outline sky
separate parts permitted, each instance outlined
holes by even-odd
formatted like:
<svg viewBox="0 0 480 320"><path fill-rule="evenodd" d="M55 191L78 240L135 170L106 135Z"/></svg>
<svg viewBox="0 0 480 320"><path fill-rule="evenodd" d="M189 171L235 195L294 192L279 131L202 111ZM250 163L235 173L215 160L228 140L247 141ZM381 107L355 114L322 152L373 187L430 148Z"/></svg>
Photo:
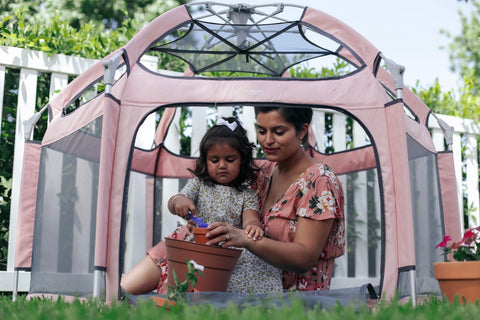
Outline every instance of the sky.
<svg viewBox="0 0 480 320"><path fill-rule="evenodd" d="M441 29L448 30L453 36L461 34L461 27L459 10L469 15L473 10L473 5L469 2L453 0L323 0L286 0L280 1L268 0L219 0L216 2L227 3L242 3L251 4L284 2L309 6L329 14L349 25L367 39L388 58L405 67L404 81L406 85L414 86L418 79L423 88L430 85L438 78L442 89L449 90L459 86L458 76L450 71L450 63L447 49L440 49L441 45L447 47L451 40L440 33Z"/></svg>
<svg viewBox="0 0 480 320"><path fill-rule="evenodd" d="M305 1L299 0L294 3L308 5L331 15L349 25L366 38L388 58L406 67L404 80L407 85L414 86L418 79L423 87L434 83L435 78L438 78L442 88L447 90L458 86L458 76L450 71L448 45L451 41L448 37L440 33L441 29L449 31L453 35L461 35L461 24L458 9L469 15L473 10L473 5L464 1L450 0L403 0L399 1L387 0L333 0L329 1L321 0L315 0ZM443 45L447 49L440 49Z"/></svg>

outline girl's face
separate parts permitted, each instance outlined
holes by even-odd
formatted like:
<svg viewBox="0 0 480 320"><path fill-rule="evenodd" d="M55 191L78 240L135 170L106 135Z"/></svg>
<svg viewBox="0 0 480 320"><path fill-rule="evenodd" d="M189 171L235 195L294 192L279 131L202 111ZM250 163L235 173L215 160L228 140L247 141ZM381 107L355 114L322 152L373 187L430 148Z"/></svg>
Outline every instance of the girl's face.
<svg viewBox="0 0 480 320"><path fill-rule="evenodd" d="M223 142L211 146L207 153L207 169L209 177L215 182L222 185L228 185L239 175L241 162L241 154L237 149L233 148L227 143Z"/></svg>
<svg viewBox="0 0 480 320"><path fill-rule="evenodd" d="M300 147L301 141L308 129L308 125L306 123L299 132L296 132L294 125L286 121L279 111L275 110L265 113L259 113L257 116L257 139L263 150L267 159L276 162L281 162L289 159L298 154L298 152L303 152Z"/></svg>

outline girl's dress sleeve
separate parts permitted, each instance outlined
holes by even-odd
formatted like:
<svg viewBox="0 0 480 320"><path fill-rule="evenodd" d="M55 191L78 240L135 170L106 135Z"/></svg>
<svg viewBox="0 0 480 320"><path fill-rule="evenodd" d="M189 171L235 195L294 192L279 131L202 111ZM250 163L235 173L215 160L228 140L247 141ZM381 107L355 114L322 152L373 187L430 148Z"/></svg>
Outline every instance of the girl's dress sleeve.
<svg viewBox="0 0 480 320"><path fill-rule="evenodd" d="M200 179L196 177L189 179L185 185L180 192L180 193L184 195L195 203L197 203L198 196L200 192Z"/></svg>
<svg viewBox="0 0 480 320"><path fill-rule="evenodd" d="M244 204L243 211L250 209L258 212L259 209L258 204L258 199L255 190L249 188L244 191Z"/></svg>

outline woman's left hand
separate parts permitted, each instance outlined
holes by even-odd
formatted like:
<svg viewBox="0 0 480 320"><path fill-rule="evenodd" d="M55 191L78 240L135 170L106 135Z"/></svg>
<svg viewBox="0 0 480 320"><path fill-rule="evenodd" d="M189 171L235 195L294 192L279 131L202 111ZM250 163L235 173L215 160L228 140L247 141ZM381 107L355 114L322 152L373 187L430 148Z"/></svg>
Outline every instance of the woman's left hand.
<svg viewBox="0 0 480 320"><path fill-rule="evenodd" d="M205 236L210 240L206 243L213 246L218 244L225 248L233 246L240 248L247 247L249 241L254 241L249 239L245 232L241 229L236 228L229 224L225 222L216 222L209 225L208 228L210 231Z"/></svg>

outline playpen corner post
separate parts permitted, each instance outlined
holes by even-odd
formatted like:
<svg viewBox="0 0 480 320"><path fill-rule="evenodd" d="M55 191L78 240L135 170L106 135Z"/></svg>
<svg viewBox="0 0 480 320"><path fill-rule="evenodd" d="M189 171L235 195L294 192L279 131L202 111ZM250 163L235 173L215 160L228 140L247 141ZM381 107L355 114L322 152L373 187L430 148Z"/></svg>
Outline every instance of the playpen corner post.
<svg viewBox="0 0 480 320"><path fill-rule="evenodd" d="M403 91L404 83L403 78L405 70L405 67L396 63L393 61L387 58L382 54L381 57L385 62L392 76L392 78L397 95L399 99L403 98ZM413 307L416 306L417 295L416 286L416 271L411 269L408 273L410 285L410 294Z"/></svg>
<svg viewBox="0 0 480 320"><path fill-rule="evenodd" d="M410 289L410 294L413 308L414 307L416 306L417 299L416 284L416 270L411 270L409 271Z"/></svg>
<svg viewBox="0 0 480 320"><path fill-rule="evenodd" d="M112 87L114 80L115 72L118 66L123 53L121 52L108 59L103 61L104 73L105 93L107 94L111 93ZM93 277L93 298L100 300L106 298L106 276L105 269L100 267L95 267Z"/></svg>
<svg viewBox="0 0 480 320"><path fill-rule="evenodd" d="M119 52L119 53L115 55L109 59L103 61L104 73L105 93L111 93L111 89L114 82L114 80L115 72L117 68L123 53L124 52Z"/></svg>
<svg viewBox="0 0 480 320"><path fill-rule="evenodd" d="M403 96L403 92L404 82L403 78L405 70L405 67L396 63L393 61L387 58L382 54L381 55L382 59L384 60L388 70L390 71L392 78L393 83L397 94L397 98L402 98Z"/></svg>
<svg viewBox="0 0 480 320"><path fill-rule="evenodd" d="M105 276L105 270L95 269L94 271L93 292L93 297L98 300L105 299L105 290L106 284L105 286L106 281Z"/></svg>
<svg viewBox="0 0 480 320"><path fill-rule="evenodd" d="M12 298L12 302L15 302L18 294L18 288L19 274L19 270L14 270L14 280L13 287Z"/></svg>

